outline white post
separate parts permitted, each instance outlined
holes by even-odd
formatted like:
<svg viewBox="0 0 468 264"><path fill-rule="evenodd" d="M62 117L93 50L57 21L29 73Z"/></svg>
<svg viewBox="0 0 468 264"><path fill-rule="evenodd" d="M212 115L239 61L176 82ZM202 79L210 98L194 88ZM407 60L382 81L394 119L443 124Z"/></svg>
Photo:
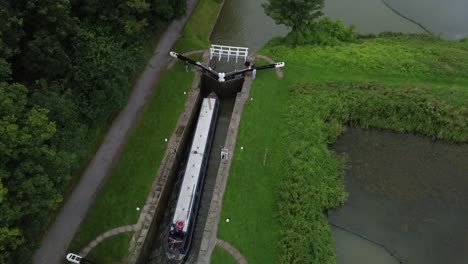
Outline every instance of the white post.
<svg viewBox="0 0 468 264"><path fill-rule="evenodd" d="M66 258L69 262L77 264L80 264L82 257L78 255L71 253L70 253L66 255Z"/></svg>

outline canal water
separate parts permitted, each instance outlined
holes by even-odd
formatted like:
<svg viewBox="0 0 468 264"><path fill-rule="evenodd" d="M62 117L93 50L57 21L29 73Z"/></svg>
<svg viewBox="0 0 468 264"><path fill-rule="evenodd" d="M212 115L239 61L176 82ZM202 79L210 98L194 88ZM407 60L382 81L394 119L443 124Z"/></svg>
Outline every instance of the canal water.
<svg viewBox="0 0 468 264"><path fill-rule="evenodd" d="M398 12L420 23L429 30L436 35L439 35L444 38L455 39L468 38L468 0L384 0Z"/></svg>
<svg viewBox="0 0 468 264"><path fill-rule="evenodd" d="M352 0L325 0L324 14L334 19L341 19L346 25L355 25L358 32L364 34L387 32L422 33L427 32L419 24L434 34L445 38L458 39L468 37L468 0ZM247 46L254 51L258 50L269 40L273 37L286 35L289 31L286 27L277 24L270 18L266 16L261 5L266 0L225 0L225 4L211 38L211 42L215 44L242 46Z"/></svg>
<svg viewBox="0 0 468 264"><path fill-rule="evenodd" d="M264 0L225 0L225 3L211 37L211 42L215 44L235 46L246 46L255 51L259 49L269 40L273 37L286 35L289 30L285 26L276 25L274 21L264 13L261 4L265 2Z"/></svg>
<svg viewBox="0 0 468 264"><path fill-rule="evenodd" d="M354 264L389 263L436 264L443 263L460 264L468 262L468 145L456 145L433 141L429 138L406 134L349 128L339 139L333 147L336 152L347 154L349 167L345 176L345 185L349 198L342 207L329 213L329 219L335 235L338 263ZM388 258L393 255L393 262Z"/></svg>

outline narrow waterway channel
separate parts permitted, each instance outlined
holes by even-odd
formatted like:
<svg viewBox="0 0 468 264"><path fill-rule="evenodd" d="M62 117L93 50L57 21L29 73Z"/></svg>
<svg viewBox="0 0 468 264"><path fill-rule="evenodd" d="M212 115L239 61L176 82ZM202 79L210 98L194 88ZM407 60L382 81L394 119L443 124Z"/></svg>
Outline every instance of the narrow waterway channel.
<svg viewBox="0 0 468 264"><path fill-rule="evenodd" d="M389 252L397 262L417 264L468 263L468 220L468 145L457 145L434 141L430 138L406 134L350 128L339 139L333 148L339 153L344 153L349 157L348 164L350 168L346 171L345 184L349 197L343 207L329 213L329 219L334 228L337 249L338 263L355 264L388 263Z"/></svg>

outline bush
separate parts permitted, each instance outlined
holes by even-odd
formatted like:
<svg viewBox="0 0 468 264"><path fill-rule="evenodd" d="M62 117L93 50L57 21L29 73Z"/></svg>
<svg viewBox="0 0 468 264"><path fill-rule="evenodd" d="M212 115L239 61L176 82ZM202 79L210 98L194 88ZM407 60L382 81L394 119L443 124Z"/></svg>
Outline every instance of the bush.
<svg viewBox="0 0 468 264"><path fill-rule="evenodd" d="M284 39L285 44L296 46L305 45L335 45L339 44L343 42L356 42L358 35L355 30L354 26L348 27L343 24L340 20L335 21L329 18L323 18L308 24L310 25L299 27L290 32Z"/></svg>

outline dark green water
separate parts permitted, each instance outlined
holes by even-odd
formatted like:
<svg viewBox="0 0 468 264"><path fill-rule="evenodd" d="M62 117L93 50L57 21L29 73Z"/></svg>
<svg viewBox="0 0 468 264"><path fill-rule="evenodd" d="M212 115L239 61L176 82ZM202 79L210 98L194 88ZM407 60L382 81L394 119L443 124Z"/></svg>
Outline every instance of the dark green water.
<svg viewBox="0 0 468 264"><path fill-rule="evenodd" d="M435 142L428 138L405 134L364 130L352 128L341 136L334 147L336 152L346 154L349 158L349 166L345 178L346 190L350 195L343 207L329 213L329 219L331 223L344 229L334 228L337 242L338 263L354 264L379 263L390 263L382 261L388 259L389 251L404 263L427 264L451 263L449 264L468 263L468 145L457 145ZM362 237L369 239L381 250L381 254L373 254L374 249ZM354 236L358 241L340 247L343 241L352 241ZM362 258L358 261L351 261L353 256Z"/></svg>

